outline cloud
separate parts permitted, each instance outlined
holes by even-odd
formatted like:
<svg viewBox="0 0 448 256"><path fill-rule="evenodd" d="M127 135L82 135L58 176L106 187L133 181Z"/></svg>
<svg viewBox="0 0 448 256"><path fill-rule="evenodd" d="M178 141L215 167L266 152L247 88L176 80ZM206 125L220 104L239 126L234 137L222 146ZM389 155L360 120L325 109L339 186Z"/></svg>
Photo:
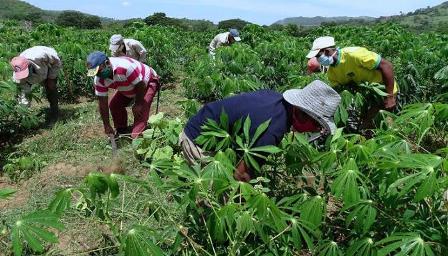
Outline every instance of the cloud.
<svg viewBox="0 0 448 256"><path fill-rule="evenodd" d="M121 4L126 7L127 5L128 7L131 3L128 1L123 1Z"/></svg>

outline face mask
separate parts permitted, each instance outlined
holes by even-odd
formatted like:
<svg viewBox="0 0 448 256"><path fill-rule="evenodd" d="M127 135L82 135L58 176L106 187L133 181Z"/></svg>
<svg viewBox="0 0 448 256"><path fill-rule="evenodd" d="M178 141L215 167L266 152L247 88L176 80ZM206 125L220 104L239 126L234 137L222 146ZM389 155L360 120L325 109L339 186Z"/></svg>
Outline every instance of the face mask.
<svg viewBox="0 0 448 256"><path fill-rule="evenodd" d="M292 121L293 130L299 132L312 132L319 131L320 127L317 122L318 121L314 121L314 119L308 118L299 121L295 116L293 116Z"/></svg>
<svg viewBox="0 0 448 256"><path fill-rule="evenodd" d="M98 77L105 79L110 77L112 73L112 71L111 67L106 67L99 72L97 74Z"/></svg>
<svg viewBox="0 0 448 256"><path fill-rule="evenodd" d="M334 62L334 57L337 52L335 51L331 56L327 56L324 54L321 55L318 59L319 63L324 66L329 66L333 64Z"/></svg>

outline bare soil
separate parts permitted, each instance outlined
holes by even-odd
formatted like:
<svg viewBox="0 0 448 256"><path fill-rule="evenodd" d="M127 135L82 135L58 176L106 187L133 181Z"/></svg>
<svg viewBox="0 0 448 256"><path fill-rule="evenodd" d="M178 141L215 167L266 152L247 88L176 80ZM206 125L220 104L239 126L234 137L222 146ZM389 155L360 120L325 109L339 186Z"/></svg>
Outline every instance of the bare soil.
<svg viewBox="0 0 448 256"><path fill-rule="evenodd" d="M5 178L0 179L0 188L13 188L18 191L9 199L0 201L0 209L4 209L21 208L25 206L30 198L33 192L48 189L53 189L59 187L69 187L79 182L79 179L85 177L90 171L95 170L94 165L89 164L77 166L67 163L61 162L45 168L39 173L27 180L18 184L12 184Z"/></svg>

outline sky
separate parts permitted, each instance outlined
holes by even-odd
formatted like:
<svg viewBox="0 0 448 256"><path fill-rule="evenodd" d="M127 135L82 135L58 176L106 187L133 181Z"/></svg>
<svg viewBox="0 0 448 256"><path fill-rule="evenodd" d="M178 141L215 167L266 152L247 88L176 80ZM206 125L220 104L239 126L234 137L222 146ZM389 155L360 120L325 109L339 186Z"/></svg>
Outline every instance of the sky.
<svg viewBox="0 0 448 256"><path fill-rule="evenodd" d="M155 12L165 12L169 17L210 20L216 23L222 20L234 18L238 18L262 25L269 25L283 18L302 16L310 17L317 16L371 16L375 17L399 14L401 10L405 13L420 8L438 5L446 0L353 0L349 1L339 0L105 0L101 1L85 0L25 0L25 1L45 10L77 10L83 12L116 19L141 18L147 17Z"/></svg>

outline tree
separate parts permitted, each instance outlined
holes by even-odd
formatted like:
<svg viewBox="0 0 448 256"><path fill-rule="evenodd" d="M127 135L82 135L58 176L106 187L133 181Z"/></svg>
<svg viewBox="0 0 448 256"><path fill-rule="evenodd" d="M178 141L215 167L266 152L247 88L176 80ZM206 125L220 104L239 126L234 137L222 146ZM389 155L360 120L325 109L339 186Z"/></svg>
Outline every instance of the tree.
<svg viewBox="0 0 448 256"><path fill-rule="evenodd" d="M162 12L157 12L145 18L144 21L147 25L151 26L156 25L165 25L165 24L167 20L166 14Z"/></svg>
<svg viewBox="0 0 448 256"><path fill-rule="evenodd" d="M59 14L55 21L58 25L66 27L72 27L89 29L100 28L101 26L101 21L99 17L98 16L88 15L82 13L77 11L64 11L60 14Z"/></svg>
<svg viewBox="0 0 448 256"><path fill-rule="evenodd" d="M83 20L83 24L82 27L87 29L91 29L100 28L101 26L101 21L99 17L98 16L94 16L88 15L89 16L85 16Z"/></svg>
<svg viewBox="0 0 448 256"><path fill-rule="evenodd" d="M158 12L145 18L144 21L147 25L152 26L156 25L167 26L172 26L179 27L184 29L188 28L183 24L181 20L169 17L167 17L165 13L162 12Z"/></svg>
<svg viewBox="0 0 448 256"><path fill-rule="evenodd" d="M218 28L221 29L227 29L234 28L240 30L246 26L247 24L251 24L250 22L239 19L230 19L228 20L220 21L218 24Z"/></svg>

